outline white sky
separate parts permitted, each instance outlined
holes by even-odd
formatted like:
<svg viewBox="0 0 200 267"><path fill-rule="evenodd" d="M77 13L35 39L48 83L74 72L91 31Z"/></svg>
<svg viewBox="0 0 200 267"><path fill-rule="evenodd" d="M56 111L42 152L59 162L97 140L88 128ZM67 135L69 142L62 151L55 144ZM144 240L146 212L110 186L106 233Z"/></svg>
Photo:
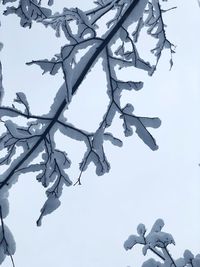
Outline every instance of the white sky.
<svg viewBox="0 0 200 267"><path fill-rule="evenodd" d="M199 117L200 107L199 103L200 97L200 59L199 51L200 43L200 11L196 0L188 1L172 1L179 8L166 15L167 32L170 40L177 45L173 69L169 73L168 56L167 52L163 57L154 76L150 78L144 73L138 75L135 80L142 79L145 83L144 88L137 93L126 95L126 100L133 103L136 114L147 116L157 116L161 118L162 124L160 128L151 132L156 139L160 149L154 153L140 140L136 134L128 138L123 138L124 144L122 148L116 148L109 144L106 147L107 156L111 164L111 173L98 178L92 166L84 173L81 187L66 188L63 193L61 207L55 212L44 219L42 227L37 228L35 223L46 197L43 189L32 174L20 176L18 183L14 185L10 192L10 213L5 222L13 232L17 245L17 250L14 258L17 267L27 266L32 267L38 266L59 267L63 266L78 267L139 267L144 259L141 252L141 248L126 252L123 248L123 243L129 235L135 233L138 223L143 222L149 229L157 218L163 218L166 224L165 231L172 233L176 242L176 246L169 249L175 257L181 256L185 248L191 249L195 254L200 253L200 231L199 227L200 217L200 169L198 165L200 161L200 128ZM35 59L51 58L54 54L60 52L60 46L65 44L63 39L56 39L53 31L49 31L38 24L34 24L31 30L20 28L18 19L14 16L1 17L1 34L4 45L1 55L3 67L5 95L3 104L10 104L15 96L15 92L20 91L26 92L28 99L31 103L32 111L38 114L47 112L59 87L62 83L62 74L52 77L48 75L42 76L39 68L35 66L25 66L25 62ZM68 114L69 121L85 129L94 129L101 119L107 102L105 83L105 77L99 62L88 76L74 98ZM58 144L67 151L74 163L70 172L72 180L79 176L78 165L84 152L84 145L58 136ZM67 0L65 5L69 7L77 4L80 8L89 9L92 2L88 0L78 1ZM123 135L120 122L116 120L114 129L119 137ZM8 258L1 266L6 267L12 266ZM58 2L58 11L63 7L63 1ZM126 71L127 79L131 79L132 72Z"/></svg>

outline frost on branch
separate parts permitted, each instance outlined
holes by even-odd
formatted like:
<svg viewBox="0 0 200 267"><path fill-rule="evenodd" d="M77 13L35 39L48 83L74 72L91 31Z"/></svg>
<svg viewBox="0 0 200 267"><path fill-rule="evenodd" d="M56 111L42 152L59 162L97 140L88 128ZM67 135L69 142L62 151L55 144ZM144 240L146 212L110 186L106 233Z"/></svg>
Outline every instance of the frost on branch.
<svg viewBox="0 0 200 267"><path fill-rule="evenodd" d="M171 244L175 245L175 242L171 234L161 231L164 226L164 221L161 219L157 219L152 228L148 234L146 233L147 231L145 225L141 224L138 225L137 230L138 235L131 235L124 243L124 249L128 250L132 249L136 245L142 245L142 251L144 256L150 251L155 254L159 261L154 260L156 259L151 258L146 261L142 264L142 267L196 267L200 266L200 254L194 256L189 250L185 250L183 257L176 260L173 258L168 249L168 246Z"/></svg>
<svg viewBox="0 0 200 267"><path fill-rule="evenodd" d="M159 147L149 129L160 127L160 119L136 115L132 103L121 104L121 97L124 91L139 91L144 87L143 82L134 77L127 80L120 79L118 73L123 68L129 67L139 69L149 75L153 75L163 50L167 48L172 55L173 51L173 46L166 37L164 21L160 1L156 0L121 0L95 1L96 6L88 11L83 11L78 8L71 8L65 7L62 12L53 14L49 8L42 6L42 1L32 0L4 0L3 5L10 4L6 8L5 15L14 14L20 16L20 24L24 27L31 27L33 21L39 22L43 26L52 28L58 37L62 34L66 39L66 44L50 59L41 59L26 63L30 66L34 64L40 67L44 74L56 75L61 70L63 74L63 80L48 114L40 115L32 114L28 99L23 92L17 92L12 107L0 106L0 112L1 122L4 127L4 131L0 138L0 164L7 168L0 179L0 196L10 188L21 173L34 172L37 180L46 190L47 199L41 209L41 213L36 223L41 226L42 218L56 209L60 206L60 198L64 186L68 187L73 184L81 184L81 176L92 162L95 166L97 175L102 175L110 171L110 164L104 150L107 141L118 147L122 147L122 141L109 129L115 117L122 121L124 133L126 137L136 134L150 149L155 150ZM106 91L109 103L97 129L92 132L78 128L67 120L64 116L64 111L69 107L74 94L78 92L79 87L100 57L102 61L102 69L105 73L107 81ZM71 163L66 151L59 150L56 145L55 134L59 131L66 137L85 143L86 150L79 166L80 174L73 183L67 172ZM142 30L157 40L157 45L151 49L155 56L154 61L150 62L140 55L138 41ZM156 248L158 244L156 238L170 242L172 236L166 235L162 236L161 232L151 230L155 233L154 244L152 239L148 242ZM146 229L141 225L137 231L141 234L134 239L130 239L129 246L133 246L135 242L143 242L143 237ZM97 30L101 25L101 20L104 16L109 18L106 24L107 28L106 32L100 34ZM13 120L19 116L27 120L23 126ZM49 5L53 5L53 1L48 1ZM10 3L16 3L15 7ZM148 245L145 249L149 249Z"/></svg>

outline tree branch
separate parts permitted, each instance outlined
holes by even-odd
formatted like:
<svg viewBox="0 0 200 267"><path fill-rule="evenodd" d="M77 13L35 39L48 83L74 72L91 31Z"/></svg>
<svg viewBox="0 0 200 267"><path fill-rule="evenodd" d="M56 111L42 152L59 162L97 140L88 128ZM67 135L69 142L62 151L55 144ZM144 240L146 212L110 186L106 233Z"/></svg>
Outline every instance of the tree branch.
<svg viewBox="0 0 200 267"><path fill-rule="evenodd" d="M119 21L110 31L107 35L103 42L101 43L89 60L84 69L84 70L79 76L72 88L72 95L74 95L88 72L95 61L101 53L106 47L118 31L134 9L140 1L141 0L134 0L129 6L122 16ZM9 181L15 173L32 154L45 138L52 128L57 121L59 117L62 113L67 105L67 102L65 98L61 103L54 116L49 124L46 129L35 144L26 154L22 156L21 160L18 161L7 176L6 177L0 184L0 189L5 185L7 185Z"/></svg>

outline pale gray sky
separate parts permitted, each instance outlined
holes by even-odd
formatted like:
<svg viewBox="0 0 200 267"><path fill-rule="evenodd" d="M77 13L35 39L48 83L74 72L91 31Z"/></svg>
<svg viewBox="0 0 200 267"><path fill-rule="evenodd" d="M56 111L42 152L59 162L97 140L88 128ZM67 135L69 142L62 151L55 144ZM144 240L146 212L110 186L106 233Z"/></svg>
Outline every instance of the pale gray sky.
<svg viewBox="0 0 200 267"><path fill-rule="evenodd" d="M14 257L17 267L27 266L31 267L36 266L60 267L64 266L77 267L140 267L143 259L141 248L126 252L123 247L123 243L130 234L135 233L138 223L143 222L149 229L157 218L163 218L166 224L165 231L172 233L176 242L176 247L170 246L171 252L175 257L181 256L185 248L191 249L195 254L200 253L200 232L199 228L200 214L200 169L198 165L200 161L200 125L199 121L200 107L199 103L200 95L200 63L199 58L200 36L200 11L196 0L188 1L172 1L178 8L166 14L167 32L170 40L177 45L173 68L169 73L168 52L164 55L154 76L149 78L145 73L139 73L136 80L142 79L146 84L140 92L125 95L134 104L136 114L147 116L157 116L161 118L162 124L160 128L151 132L156 139L160 150L153 152L134 134L131 138L123 138L124 145L121 149L108 144L106 148L107 156L111 164L111 173L98 178L92 166L84 173L81 187L66 188L63 193L61 207L55 212L44 219L42 227L37 228L35 223L46 197L43 188L35 179L34 174L21 176L18 183L14 185L10 191L10 213L5 221L14 234L17 245L17 250ZM17 91L24 91L31 103L33 112L38 114L47 112L59 87L62 83L62 73L55 76L41 75L41 70L35 66L27 67L25 62L35 59L51 58L54 54L59 52L60 46L65 44L63 39L56 39L53 31L49 31L38 24L34 24L32 30L20 28L18 18L14 16L1 17L2 26L1 34L4 45L1 55L3 67L5 94L4 103L10 104ZM91 129L97 126L104 112L106 103L105 76L99 62L80 88L73 101L68 114L69 121L74 123L82 128ZM58 144L65 148L74 162L70 174L73 179L79 175L78 165L84 152L84 144L66 140L58 135ZM78 1L67 0L65 5L69 7L77 5L81 8L89 9L92 1ZM113 128L119 137L122 136L122 127L118 120ZM8 258L1 266L6 267L12 266ZM133 74L128 69L124 77L130 78ZM55 5L55 10L63 7L62 1Z"/></svg>

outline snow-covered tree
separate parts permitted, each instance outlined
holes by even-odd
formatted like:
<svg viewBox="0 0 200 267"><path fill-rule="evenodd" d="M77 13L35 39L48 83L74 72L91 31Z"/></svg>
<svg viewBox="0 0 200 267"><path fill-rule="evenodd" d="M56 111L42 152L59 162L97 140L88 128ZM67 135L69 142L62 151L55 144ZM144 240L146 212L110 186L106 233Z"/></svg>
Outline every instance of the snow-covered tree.
<svg viewBox="0 0 200 267"><path fill-rule="evenodd" d="M5 171L0 178L0 214L1 222L0 263L6 256L10 256L14 265L12 257L15 251L15 243L10 231L4 222L4 218L9 214L8 199L9 190L17 180L20 174L33 172L36 178L46 190L47 199L41 209L41 213L37 221L37 226L41 225L43 217L52 212L60 206L60 197L64 186L81 185L81 179L91 162L96 166L96 175L102 175L110 171L110 165L104 150L104 142L108 141L117 146L122 146L122 140L118 138L116 133L109 130L114 118L121 119L125 136L131 136L135 132L140 139L153 151L159 148L149 129L160 127L160 119L135 115L132 103L121 104L121 97L124 90L139 90L143 88L143 82L134 77L129 80L120 80L119 75L120 71L127 67L139 69L152 76L155 72L164 49L169 50L169 64L171 69L173 62L173 55L175 47L167 37L165 30L165 24L163 14L175 8L165 0L96 0L89 11L84 11L77 8L64 7L61 13L53 13L49 6L53 6L53 1L48 1L47 5L40 0L4 0L0 3L5 7L4 15L10 15L14 14L18 16L22 27L34 27L34 23L39 23L54 30L56 37L65 36L66 44L50 59L34 59L26 64L29 66L36 65L41 68L44 74L56 75L60 70L64 75L48 113L43 115L39 114L33 114L27 98L24 92L18 92L12 106L3 105L3 92L7 89L3 87L3 68L0 64L0 108L1 128L0 147L1 151L0 165L5 166ZM107 82L106 92L109 102L98 128L94 132L90 132L86 129L81 129L72 124L65 115L65 111L70 108L70 104L74 95L78 92L79 87L95 64L100 61L106 74ZM55 136L57 131L70 138L85 144L85 154L79 166L80 175L73 181L66 170L70 168L71 162L66 152L57 148ZM140 43L141 33L149 35L152 39L150 50L153 56L151 63L140 55ZM21 125L14 120L19 117L26 119L26 124ZM102 22L106 23L107 31L101 31Z"/></svg>

